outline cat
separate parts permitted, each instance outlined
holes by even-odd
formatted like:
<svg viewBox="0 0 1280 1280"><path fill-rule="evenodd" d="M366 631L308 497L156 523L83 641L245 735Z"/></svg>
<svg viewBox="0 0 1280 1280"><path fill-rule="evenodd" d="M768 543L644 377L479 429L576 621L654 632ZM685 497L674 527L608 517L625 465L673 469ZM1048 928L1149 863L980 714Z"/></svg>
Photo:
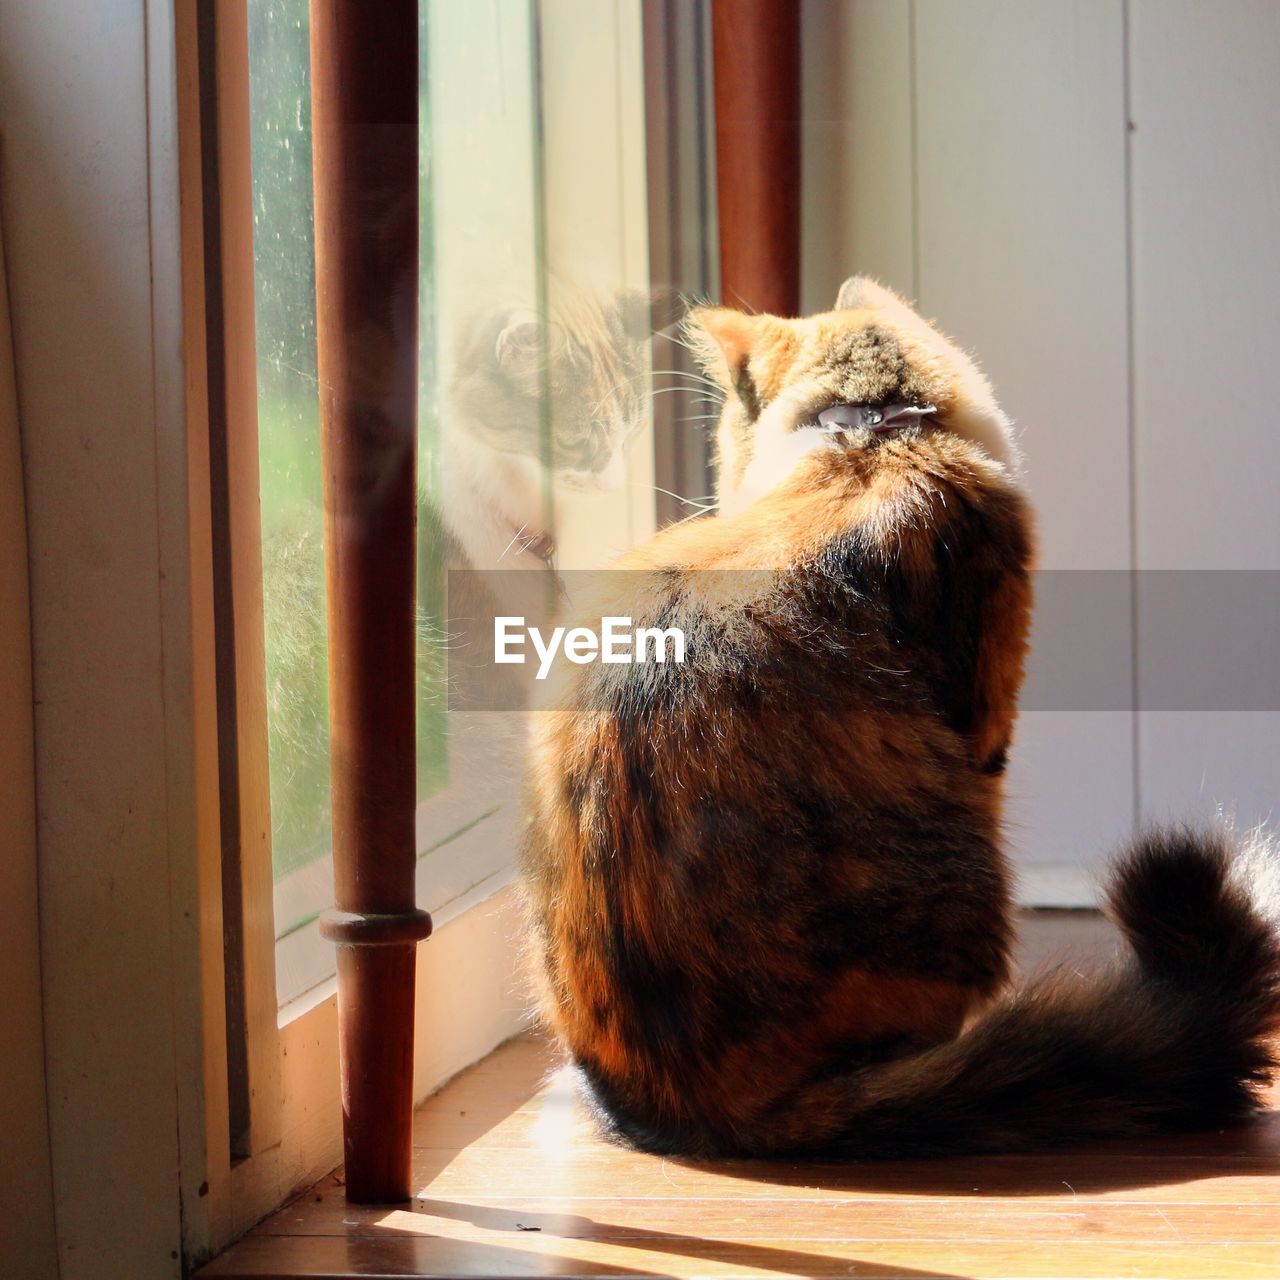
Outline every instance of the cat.
<svg viewBox="0 0 1280 1280"><path fill-rule="evenodd" d="M668 528L622 558L592 609L686 631L685 663L576 667L537 727L527 782L528 825L521 863L544 1015L565 1045L608 1133L643 1150L700 1157L899 1156L1022 1150L1055 1143L1224 1124L1251 1114L1277 1057L1266 1039L1280 1029L1280 958L1274 853L1260 840L1171 828L1138 838L1114 863L1107 899L1127 954L1091 978L1067 971L1009 989L1014 919L1001 832L1002 782L1027 650L1034 534L1010 426L975 364L885 287L854 277L829 313L798 321L707 307L691 314L689 339L726 395L718 431L721 512Z"/></svg>

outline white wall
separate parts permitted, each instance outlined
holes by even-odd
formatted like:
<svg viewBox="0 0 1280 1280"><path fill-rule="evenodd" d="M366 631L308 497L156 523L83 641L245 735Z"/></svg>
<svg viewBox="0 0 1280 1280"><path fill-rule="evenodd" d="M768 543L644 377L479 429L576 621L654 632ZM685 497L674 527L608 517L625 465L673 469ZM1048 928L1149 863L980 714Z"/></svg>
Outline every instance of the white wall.
<svg viewBox="0 0 1280 1280"><path fill-rule="evenodd" d="M1280 570L1280 412L1273 391L1280 337L1280 10L1273 0L1233 0L1207 7L1190 0L1131 0L1130 86L1132 104L1135 520L1138 565L1147 570ZM1249 824L1280 811L1280 716L1271 710L1220 712L1144 712L1140 718L1138 741L1142 806L1155 816L1225 806ZM1207 610L1186 639L1211 662L1232 663L1234 641ZM1155 577L1140 580L1139 635L1153 635L1163 589ZM1280 668L1279 629L1269 643L1272 669ZM1257 705L1277 706L1259 687Z"/></svg>
<svg viewBox="0 0 1280 1280"><path fill-rule="evenodd" d="M1279 792L1280 716L1270 712L1135 712L1156 619L1130 569L1280 568L1280 507L1274 495L1280 443L1265 396L1270 360L1280 344L1280 263L1274 233L1280 204L1280 9L1264 0L1199 5L1190 0L805 0L805 307L827 307L842 276L867 271L898 287L979 356L1021 432L1046 570L1113 571L1046 580L1037 634L1042 675L1050 642L1076 654L1099 709L1081 710L1081 699L1042 697L1053 709L1025 709L1010 773L1010 839L1036 895L1069 902L1088 890L1086 868L1140 816L1211 814L1220 802L1249 822L1268 816ZM1213 618L1205 617L1204 662L1215 662Z"/></svg>

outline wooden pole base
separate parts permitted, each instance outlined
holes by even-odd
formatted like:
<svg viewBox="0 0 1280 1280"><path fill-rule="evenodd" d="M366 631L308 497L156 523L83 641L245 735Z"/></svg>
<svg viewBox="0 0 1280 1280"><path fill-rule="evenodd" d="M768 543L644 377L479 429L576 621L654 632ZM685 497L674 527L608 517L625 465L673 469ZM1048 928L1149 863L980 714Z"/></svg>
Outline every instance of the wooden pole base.
<svg viewBox="0 0 1280 1280"><path fill-rule="evenodd" d="M342 995L339 1008L346 1198L356 1204L400 1203L411 1197L415 942L381 945L343 944L337 946L337 972Z"/></svg>

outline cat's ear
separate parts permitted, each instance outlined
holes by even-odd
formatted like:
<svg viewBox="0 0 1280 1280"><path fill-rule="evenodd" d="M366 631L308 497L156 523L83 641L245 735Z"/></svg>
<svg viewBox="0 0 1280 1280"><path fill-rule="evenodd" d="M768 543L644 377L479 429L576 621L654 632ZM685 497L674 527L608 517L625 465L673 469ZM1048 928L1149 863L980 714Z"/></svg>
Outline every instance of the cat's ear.
<svg viewBox="0 0 1280 1280"><path fill-rule="evenodd" d="M735 393L752 419L757 417L763 405L775 396L783 382L795 352L796 338L791 322L768 314L753 315L722 307L700 307L689 313L684 328L686 341L709 376L727 390Z"/></svg>
<svg viewBox="0 0 1280 1280"><path fill-rule="evenodd" d="M869 276L854 276L846 280L840 288L835 305L835 310L842 310L872 307L879 308L903 307L909 309L901 297Z"/></svg>
<svg viewBox="0 0 1280 1280"><path fill-rule="evenodd" d="M553 321L542 322L535 312L511 312L495 338L494 356L500 369L519 387L528 394L537 394L541 387L543 370L547 361L553 358L563 341L563 335Z"/></svg>
<svg viewBox="0 0 1280 1280"><path fill-rule="evenodd" d="M759 336L759 317L723 307L708 306L697 308L690 313L685 324L686 337L706 372L727 387L731 386L740 367L746 363Z"/></svg>
<svg viewBox="0 0 1280 1280"><path fill-rule="evenodd" d="M707 374L727 391L736 393L753 418L758 414L759 398L749 369L752 352L760 336L761 317L750 315L725 307L699 307L690 312L685 321L684 330L686 342Z"/></svg>

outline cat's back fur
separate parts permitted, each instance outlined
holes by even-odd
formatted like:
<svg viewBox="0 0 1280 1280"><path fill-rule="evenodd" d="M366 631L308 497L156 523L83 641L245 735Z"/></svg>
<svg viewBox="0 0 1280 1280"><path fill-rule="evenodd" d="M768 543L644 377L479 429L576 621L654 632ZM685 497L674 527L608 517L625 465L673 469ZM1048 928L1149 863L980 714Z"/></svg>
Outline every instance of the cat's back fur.
<svg viewBox="0 0 1280 1280"><path fill-rule="evenodd" d="M1016 711L1031 604L1030 514L1009 466L993 459L981 432L1005 427L977 370L896 300L858 309L866 288L845 310L804 323L716 312L702 318L708 366L727 388L720 463L729 486L748 484L775 448L785 475L737 512L672 528L624 558L588 611L686 632L685 662L582 667L540 729L530 774L525 877L547 1016L566 1043L611 1128L646 1149L709 1154L858 1153L1010 1148L1079 1134L1132 1132L1243 1115L1272 1060L1264 1038L1280 1024L1280 946L1254 886L1222 836L1154 838L1127 856L1113 890L1117 916L1138 956L1096 983L1050 982L1007 997L1013 919L1001 831L1001 777ZM929 401L938 425L796 447L824 402Z"/></svg>

